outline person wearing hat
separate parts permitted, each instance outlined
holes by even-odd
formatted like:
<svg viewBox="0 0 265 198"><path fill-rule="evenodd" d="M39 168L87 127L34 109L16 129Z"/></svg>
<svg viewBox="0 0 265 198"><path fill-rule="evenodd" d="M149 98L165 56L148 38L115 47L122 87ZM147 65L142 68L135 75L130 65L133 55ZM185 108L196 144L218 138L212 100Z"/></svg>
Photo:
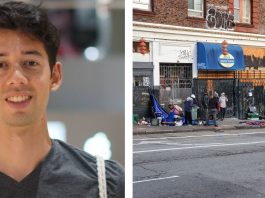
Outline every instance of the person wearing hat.
<svg viewBox="0 0 265 198"><path fill-rule="evenodd" d="M196 94L191 94L191 97L193 101L193 105L195 106L199 106L199 104L197 99L195 95Z"/></svg>
<svg viewBox="0 0 265 198"><path fill-rule="evenodd" d="M201 116L200 107L201 107L198 100L195 95L196 94L191 94L191 97L193 101L193 106L192 104L193 108L196 108L197 114L195 119L201 118L199 117Z"/></svg>
<svg viewBox="0 0 265 198"><path fill-rule="evenodd" d="M225 116L226 110L228 99L225 94L224 92L222 93L221 94L221 95L219 99L220 110L221 114L221 121L223 121Z"/></svg>

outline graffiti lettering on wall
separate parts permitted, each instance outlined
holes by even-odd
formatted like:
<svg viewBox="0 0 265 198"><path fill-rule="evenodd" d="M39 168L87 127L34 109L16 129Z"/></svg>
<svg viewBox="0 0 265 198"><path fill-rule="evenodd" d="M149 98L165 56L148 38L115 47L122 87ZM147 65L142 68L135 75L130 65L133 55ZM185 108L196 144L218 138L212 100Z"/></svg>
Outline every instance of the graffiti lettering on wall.
<svg viewBox="0 0 265 198"><path fill-rule="evenodd" d="M192 56L191 57L191 52L189 48L189 50L185 49L180 49L182 50L177 51L177 58L179 59L183 59L190 60Z"/></svg>
<svg viewBox="0 0 265 198"><path fill-rule="evenodd" d="M252 67L256 69L258 69L258 67L265 67L265 48L261 48L247 47L242 47L245 61L245 66L250 68Z"/></svg>
<svg viewBox="0 0 265 198"><path fill-rule="evenodd" d="M207 11L207 18L206 16L207 23L207 27L211 29L216 29L229 30L233 30L235 26L234 20L234 16L228 13L228 11L226 10L219 9L218 7L214 7L210 6Z"/></svg>

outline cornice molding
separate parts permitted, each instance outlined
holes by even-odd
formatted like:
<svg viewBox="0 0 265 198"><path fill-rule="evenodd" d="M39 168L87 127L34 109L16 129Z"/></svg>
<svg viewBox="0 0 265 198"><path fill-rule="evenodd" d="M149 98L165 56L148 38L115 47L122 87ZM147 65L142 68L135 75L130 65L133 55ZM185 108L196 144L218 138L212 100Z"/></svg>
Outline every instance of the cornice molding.
<svg viewBox="0 0 265 198"><path fill-rule="evenodd" d="M198 42L198 41L209 42L213 42L218 43L223 41L224 39L228 41L228 43L232 44L249 45L261 47L265 47L265 35L249 33L234 32L230 31L214 30L205 29L179 26L168 25L152 23L139 22L133 21L133 36L135 40L142 37L146 38L148 40L166 40Z"/></svg>

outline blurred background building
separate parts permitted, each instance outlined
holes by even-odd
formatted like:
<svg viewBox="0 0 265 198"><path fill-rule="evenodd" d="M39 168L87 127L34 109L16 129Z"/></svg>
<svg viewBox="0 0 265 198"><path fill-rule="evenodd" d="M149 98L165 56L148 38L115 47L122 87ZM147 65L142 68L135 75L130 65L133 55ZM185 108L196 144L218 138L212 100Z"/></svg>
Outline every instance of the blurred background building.
<svg viewBox="0 0 265 198"><path fill-rule="evenodd" d="M48 108L49 132L52 137L59 138L82 149L86 149L89 153L99 154L106 158L110 158L118 161L124 165L124 138L125 134L124 119L124 64L124 0L46 0L42 2L42 7L46 9L52 22L59 28L61 35L61 45L59 51L59 59L63 64L63 71L64 77L62 86L58 91L51 94L50 102ZM40 1L28 0L28 1L39 5Z"/></svg>

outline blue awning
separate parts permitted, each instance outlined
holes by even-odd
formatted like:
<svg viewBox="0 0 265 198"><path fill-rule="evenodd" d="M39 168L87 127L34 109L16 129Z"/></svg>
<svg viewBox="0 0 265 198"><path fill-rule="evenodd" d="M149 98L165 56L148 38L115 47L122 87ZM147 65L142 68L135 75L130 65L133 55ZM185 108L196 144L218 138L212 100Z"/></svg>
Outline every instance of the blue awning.
<svg viewBox="0 0 265 198"><path fill-rule="evenodd" d="M197 66L198 70L210 70L227 71L244 70L245 68L244 57L242 48L238 45L236 45L228 44L227 51L228 51L228 55L224 56L222 50L222 44L215 43L197 42Z"/></svg>

